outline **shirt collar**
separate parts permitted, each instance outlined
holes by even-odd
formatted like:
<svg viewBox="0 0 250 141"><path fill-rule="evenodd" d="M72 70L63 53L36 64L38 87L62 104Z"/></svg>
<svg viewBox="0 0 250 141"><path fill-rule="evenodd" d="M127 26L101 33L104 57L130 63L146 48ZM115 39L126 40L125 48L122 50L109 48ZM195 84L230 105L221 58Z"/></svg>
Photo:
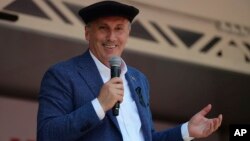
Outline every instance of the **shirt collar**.
<svg viewBox="0 0 250 141"><path fill-rule="evenodd" d="M89 49L90 53L90 54L94 61L101 76L104 82L104 83L108 81L110 78L111 77L110 72L110 68L109 68L99 61ZM122 77L126 74L127 70L127 66L124 60L122 58L121 61L122 59L121 68L121 75Z"/></svg>

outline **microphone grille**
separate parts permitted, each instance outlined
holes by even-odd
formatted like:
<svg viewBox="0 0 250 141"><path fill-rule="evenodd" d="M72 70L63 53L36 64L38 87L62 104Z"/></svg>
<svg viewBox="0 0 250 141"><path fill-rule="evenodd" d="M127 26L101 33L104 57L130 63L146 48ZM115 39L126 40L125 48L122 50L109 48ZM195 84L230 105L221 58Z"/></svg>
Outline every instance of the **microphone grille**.
<svg viewBox="0 0 250 141"><path fill-rule="evenodd" d="M112 56L109 60L110 66L119 66L120 67L121 66L121 62L122 62L120 57L118 56Z"/></svg>

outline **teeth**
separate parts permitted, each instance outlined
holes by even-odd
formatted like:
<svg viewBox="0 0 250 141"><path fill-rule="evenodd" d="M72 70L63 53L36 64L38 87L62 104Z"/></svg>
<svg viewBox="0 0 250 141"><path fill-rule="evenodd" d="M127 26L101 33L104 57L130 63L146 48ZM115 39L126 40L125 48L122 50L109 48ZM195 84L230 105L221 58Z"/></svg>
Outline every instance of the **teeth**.
<svg viewBox="0 0 250 141"><path fill-rule="evenodd" d="M104 47L107 48L111 49L116 47L116 45L103 44Z"/></svg>

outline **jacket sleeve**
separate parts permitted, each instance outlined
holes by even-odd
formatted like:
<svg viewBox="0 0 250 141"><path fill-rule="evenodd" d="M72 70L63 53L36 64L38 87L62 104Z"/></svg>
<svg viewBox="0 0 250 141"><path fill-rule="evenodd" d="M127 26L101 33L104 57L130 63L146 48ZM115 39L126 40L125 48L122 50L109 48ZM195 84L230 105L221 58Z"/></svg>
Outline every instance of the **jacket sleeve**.
<svg viewBox="0 0 250 141"><path fill-rule="evenodd" d="M67 71L65 71L58 69L53 68L48 70L45 74L41 84L40 92L39 97L39 105L37 121L37 141L72 141L76 140L81 137L90 130L94 128L101 122L98 117L92 105L91 101L86 103L76 109L73 100L74 96L70 80L70 76Z"/></svg>
<svg viewBox="0 0 250 141"><path fill-rule="evenodd" d="M167 129L163 131L159 132L156 132L154 129L152 133L153 139L153 141L183 141L183 139L181 133L181 125L178 126L173 128Z"/></svg>

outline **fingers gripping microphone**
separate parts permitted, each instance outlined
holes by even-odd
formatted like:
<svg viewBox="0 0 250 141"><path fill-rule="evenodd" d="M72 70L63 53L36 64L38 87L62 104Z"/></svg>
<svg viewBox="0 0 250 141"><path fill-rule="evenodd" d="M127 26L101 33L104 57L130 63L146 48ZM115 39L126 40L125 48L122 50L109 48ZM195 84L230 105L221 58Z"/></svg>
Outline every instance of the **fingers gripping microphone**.
<svg viewBox="0 0 250 141"><path fill-rule="evenodd" d="M111 70L111 78L118 77L120 76L121 68L120 69L121 63L121 58L117 56L112 56L114 57L111 57L109 61ZM114 116L118 116L119 114L120 103L118 102L117 102L112 109L113 114Z"/></svg>

